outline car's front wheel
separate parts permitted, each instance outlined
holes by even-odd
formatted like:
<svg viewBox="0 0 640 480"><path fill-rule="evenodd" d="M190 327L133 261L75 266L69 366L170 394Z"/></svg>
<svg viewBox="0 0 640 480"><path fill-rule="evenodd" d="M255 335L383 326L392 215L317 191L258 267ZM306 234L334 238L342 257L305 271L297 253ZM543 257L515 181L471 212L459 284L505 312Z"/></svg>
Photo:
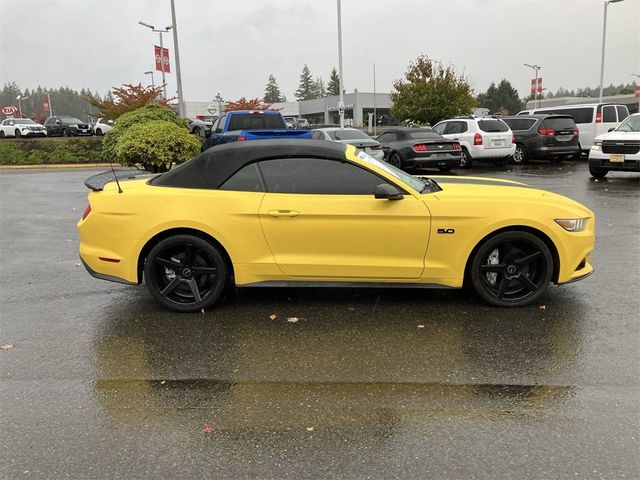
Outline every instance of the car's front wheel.
<svg viewBox="0 0 640 480"><path fill-rule="evenodd" d="M527 164L528 159L528 154L526 148L522 144L517 144L515 151L512 157L512 162L517 165Z"/></svg>
<svg viewBox="0 0 640 480"><path fill-rule="evenodd" d="M603 178L608 174L608 170L606 169L601 168L593 166L589 163L589 171L593 178Z"/></svg>
<svg viewBox="0 0 640 480"><path fill-rule="evenodd" d="M20 138L21 137L21 133L20 130L16 129L14 133L14 134L16 138Z"/></svg>
<svg viewBox="0 0 640 480"><path fill-rule="evenodd" d="M220 298L228 277L226 264L218 249L203 238L189 235L175 235L161 241L151 249L145 261L144 270L144 279L149 292L163 305L175 311L182 312L196 312L210 306Z"/></svg>
<svg viewBox="0 0 640 480"><path fill-rule="evenodd" d="M521 231L507 231L491 237L480 246L472 260L471 269L471 279L475 289L482 299L495 306L508 307L517 307L529 304L537 300L544 292L550 283L553 271L553 260L548 247L541 239L529 233Z"/></svg>
<svg viewBox="0 0 640 480"><path fill-rule="evenodd" d="M5 133L4 131L0 131L0 139L3 138L5 138Z"/></svg>

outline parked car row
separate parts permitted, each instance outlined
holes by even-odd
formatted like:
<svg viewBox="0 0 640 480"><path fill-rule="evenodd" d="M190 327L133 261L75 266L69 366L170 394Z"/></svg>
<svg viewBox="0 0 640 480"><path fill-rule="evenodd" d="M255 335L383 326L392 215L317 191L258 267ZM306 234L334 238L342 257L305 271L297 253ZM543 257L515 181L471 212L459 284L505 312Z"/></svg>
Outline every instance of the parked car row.
<svg viewBox="0 0 640 480"><path fill-rule="evenodd" d="M13 137L17 138L35 136L48 136L44 126L37 123L30 119L24 118L11 118L3 120L0 124L0 138Z"/></svg>

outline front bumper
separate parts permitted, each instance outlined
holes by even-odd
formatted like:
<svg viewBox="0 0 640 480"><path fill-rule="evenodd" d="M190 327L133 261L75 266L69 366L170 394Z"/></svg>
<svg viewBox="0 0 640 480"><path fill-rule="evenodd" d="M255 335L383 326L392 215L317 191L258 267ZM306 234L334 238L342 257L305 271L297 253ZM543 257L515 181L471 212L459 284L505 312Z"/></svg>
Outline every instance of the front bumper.
<svg viewBox="0 0 640 480"><path fill-rule="evenodd" d="M612 154L604 153L600 149L596 150L592 148L589 152L589 166L592 167L605 170L612 171L640 172L640 153L634 154L624 154L624 162L611 162L611 158Z"/></svg>

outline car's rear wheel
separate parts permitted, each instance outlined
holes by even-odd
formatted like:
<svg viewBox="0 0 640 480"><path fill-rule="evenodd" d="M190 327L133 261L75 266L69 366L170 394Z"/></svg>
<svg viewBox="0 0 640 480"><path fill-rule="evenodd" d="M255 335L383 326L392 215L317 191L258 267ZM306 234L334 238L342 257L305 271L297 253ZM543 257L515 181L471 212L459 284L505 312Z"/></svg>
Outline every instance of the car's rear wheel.
<svg viewBox="0 0 640 480"><path fill-rule="evenodd" d="M217 248L207 241L199 237L188 235L175 235L161 241L151 249L145 261L144 270L144 279L150 293L163 305L178 312L195 312L210 306L218 300L222 293L228 276L225 261Z"/></svg>
<svg viewBox="0 0 640 480"><path fill-rule="evenodd" d="M4 131L0 131L0 138L5 138L5 134Z"/></svg>
<svg viewBox="0 0 640 480"><path fill-rule="evenodd" d="M603 178L608 174L608 170L606 169L601 168L593 166L589 163L589 171L593 178Z"/></svg>
<svg viewBox="0 0 640 480"><path fill-rule="evenodd" d="M95 134L98 136L102 136L103 134L102 130L99 128L95 130Z"/></svg>
<svg viewBox="0 0 640 480"><path fill-rule="evenodd" d="M21 136L21 134L20 130L16 129L14 133L16 138L20 138Z"/></svg>
<svg viewBox="0 0 640 480"><path fill-rule="evenodd" d="M396 152L395 152L390 155L388 163L396 167L401 169L402 167L402 160L400 155Z"/></svg>
<svg viewBox="0 0 640 480"><path fill-rule="evenodd" d="M472 159L468 151L464 146L462 149L461 155L460 166L462 168L471 168L472 164Z"/></svg>
<svg viewBox="0 0 640 480"><path fill-rule="evenodd" d="M528 154L526 148L522 144L517 144L515 151L512 157L512 162L517 165L527 164L528 160Z"/></svg>
<svg viewBox="0 0 640 480"><path fill-rule="evenodd" d="M472 260L471 271L471 277L473 285L478 294L487 302L495 306L508 307L518 307L532 303L542 295L549 285L553 271L553 260L549 249L545 243L537 237L529 233L520 231L509 231L491 237L480 246Z"/></svg>

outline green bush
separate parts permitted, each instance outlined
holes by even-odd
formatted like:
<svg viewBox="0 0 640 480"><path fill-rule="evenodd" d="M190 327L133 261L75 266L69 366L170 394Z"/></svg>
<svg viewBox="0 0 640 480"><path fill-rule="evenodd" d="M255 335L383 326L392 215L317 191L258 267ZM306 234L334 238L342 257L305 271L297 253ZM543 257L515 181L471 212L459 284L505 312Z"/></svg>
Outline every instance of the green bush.
<svg viewBox="0 0 640 480"><path fill-rule="evenodd" d="M27 163L27 154L17 145L12 142L2 141L0 144L0 164L14 165Z"/></svg>
<svg viewBox="0 0 640 480"><path fill-rule="evenodd" d="M49 163L58 164L67 164L80 163L80 159L76 152L67 144L59 144L55 149L49 156Z"/></svg>
<svg viewBox="0 0 640 480"><path fill-rule="evenodd" d="M40 164L49 163L49 157L50 155L46 152L42 150L31 150L27 155L27 163L30 164L36 165Z"/></svg>
<svg viewBox="0 0 640 480"><path fill-rule="evenodd" d="M184 128L188 133L188 122L184 119L177 117L174 111L169 108L155 104L150 104L142 108L129 112L125 113L118 117L112 129L104 137L102 152L103 157L107 160L113 160L117 158L116 148L120 138L131 128L149 122L159 120L169 122L178 127Z"/></svg>
<svg viewBox="0 0 640 480"><path fill-rule="evenodd" d="M121 134L115 147L116 160L123 165L143 164L144 169L155 172L161 172L166 171L170 168L172 163L181 163L200 153L200 142L195 136L191 135L187 129L173 122L162 120L156 120L131 126Z"/></svg>

